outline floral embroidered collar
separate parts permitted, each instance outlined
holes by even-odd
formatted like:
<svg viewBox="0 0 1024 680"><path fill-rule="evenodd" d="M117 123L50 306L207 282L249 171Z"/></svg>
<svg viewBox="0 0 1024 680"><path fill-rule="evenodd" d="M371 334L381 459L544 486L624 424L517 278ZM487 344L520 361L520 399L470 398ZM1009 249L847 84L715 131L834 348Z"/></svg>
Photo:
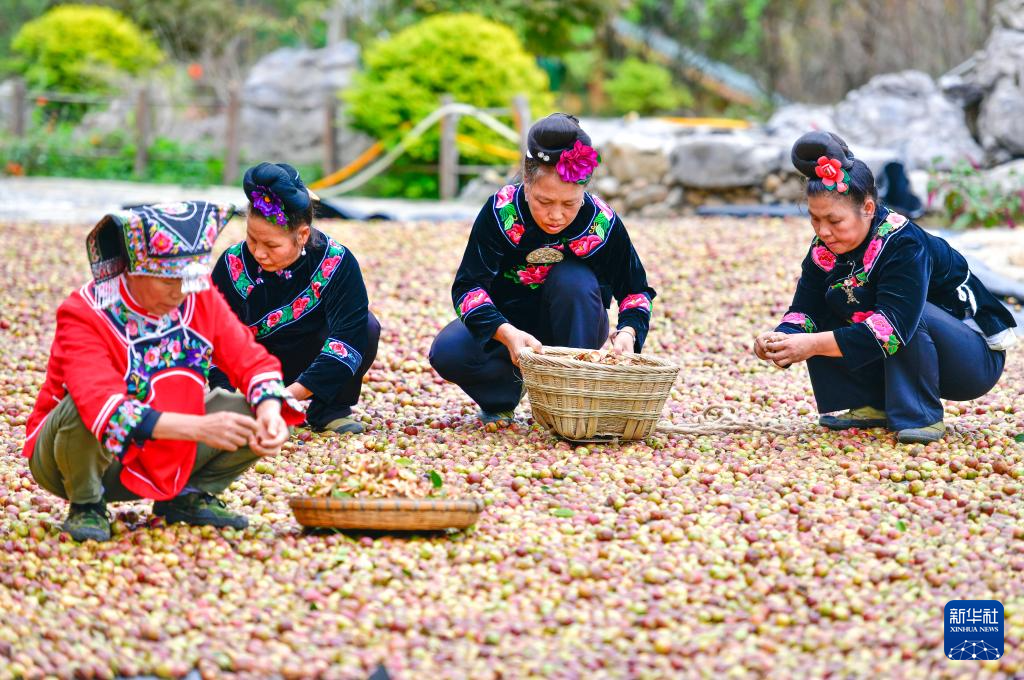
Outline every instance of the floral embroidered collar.
<svg viewBox="0 0 1024 680"><path fill-rule="evenodd" d="M584 193L584 202L573 221L558 234L548 234L539 228L529 209L522 184L507 185L497 192L494 199L494 212L499 226L511 244L518 247L526 232L542 234L540 241L531 247L551 247L563 250L568 247L579 258L586 258L604 246L614 222L614 211L599 196Z"/></svg>
<svg viewBox="0 0 1024 680"><path fill-rule="evenodd" d="M863 242L850 252L838 255L831 251L816 236L813 242L811 252L812 261L823 271L831 272L839 261L854 265L852 274L861 269L862 281L866 281L867 276L882 250L890 235L901 229L909 221L903 215L879 206L868 233Z"/></svg>
<svg viewBox="0 0 1024 680"><path fill-rule="evenodd" d="M319 262L313 266L309 282L298 294L279 307L269 312L250 326L256 336L260 338L267 336L307 315L319 306L323 293L323 289L328 285L346 253L344 246L325 236L327 245ZM250 257L243 241L233 245L226 250L225 257L229 275L234 289L243 300L247 299L255 287L264 282L262 277L252 279L246 259ZM290 268L290 272L295 272L298 264L307 261L314 264L313 255L306 255ZM281 278L291 279L292 275Z"/></svg>

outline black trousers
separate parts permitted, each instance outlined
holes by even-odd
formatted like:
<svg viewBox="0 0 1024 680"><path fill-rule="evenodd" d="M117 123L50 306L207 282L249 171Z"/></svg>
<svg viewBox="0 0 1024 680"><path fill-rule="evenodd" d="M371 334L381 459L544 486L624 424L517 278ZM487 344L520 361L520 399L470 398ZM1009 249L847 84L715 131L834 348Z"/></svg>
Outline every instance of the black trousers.
<svg viewBox="0 0 1024 680"><path fill-rule="evenodd" d="M604 345L609 333L609 315L603 303L598 281L591 269L581 262L569 259L552 267L543 285L540 304L533 319L510 319L510 323L535 336L544 345L597 349ZM456 319L445 327L435 339L430 350L430 364L445 379L456 384L484 410L492 413L511 410L517 406L522 396L522 379L505 346L492 338L482 346L475 340L461 320Z"/></svg>
<svg viewBox="0 0 1024 680"><path fill-rule="evenodd" d="M1006 352L990 350L982 336L942 309L927 302L918 329L911 340L895 354L853 370L848 369L840 358L812 357L807 362L818 411L824 413L867 406L884 409L891 429L898 430L928 426L943 420L942 400L965 401L977 398L989 392L1002 375Z"/></svg>

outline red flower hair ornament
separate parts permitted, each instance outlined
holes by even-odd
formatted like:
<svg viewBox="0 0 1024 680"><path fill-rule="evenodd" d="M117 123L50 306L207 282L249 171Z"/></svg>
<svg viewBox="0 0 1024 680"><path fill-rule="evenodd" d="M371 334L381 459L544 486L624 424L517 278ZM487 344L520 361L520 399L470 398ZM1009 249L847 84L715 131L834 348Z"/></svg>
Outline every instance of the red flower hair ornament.
<svg viewBox="0 0 1024 680"><path fill-rule="evenodd" d="M836 191L841 194L848 194L850 186L850 179L847 171L842 168L842 163L837 159L831 159L825 156L821 156L818 160L815 169L815 173L828 191Z"/></svg>

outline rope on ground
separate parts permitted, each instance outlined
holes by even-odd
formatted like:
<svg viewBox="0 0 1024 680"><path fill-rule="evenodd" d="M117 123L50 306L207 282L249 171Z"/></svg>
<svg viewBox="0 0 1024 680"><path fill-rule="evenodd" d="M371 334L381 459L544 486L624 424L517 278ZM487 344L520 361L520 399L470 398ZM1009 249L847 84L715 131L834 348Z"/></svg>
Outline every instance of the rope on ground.
<svg viewBox="0 0 1024 680"><path fill-rule="evenodd" d="M677 424L665 421L658 424L655 432L666 434L701 435L716 435L752 431L781 435L794 434L806 429L807 422L758 420L736 417L732 408L723 404L714 404L709 406L697 417L696 422L689 424Z"/></svg>
<svg viewBox="0 0 1024 680"><path fill-rule="evenodd" d="M490 114L468 104L453 103L440 106L417 123L388 153L364 169L357 175L335 186L322 189L318 192L324 196L334 196L349 192L362 186L388 168L407 150L410 145L425 134L427 130L445 115L453 114L472 117L509 141L519 143L519 134Z"/></svg>

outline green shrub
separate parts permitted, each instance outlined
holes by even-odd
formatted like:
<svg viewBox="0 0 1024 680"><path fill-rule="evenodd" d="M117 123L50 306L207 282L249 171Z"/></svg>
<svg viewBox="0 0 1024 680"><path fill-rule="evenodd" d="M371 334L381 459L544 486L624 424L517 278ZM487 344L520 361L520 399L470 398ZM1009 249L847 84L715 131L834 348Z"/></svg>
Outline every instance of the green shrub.
<svg viewBox="0 0 1024 680"><path fill-rule="evenodd" d="M372 46L365 54L365 70L343 95L354 126L392 146L400 139L405 128L420 121L440 105L440 98L447 92L458 102L484 107L508 107L518 92L527 95L534 117L548 114L553 101L547 77L511 29L481 17L469 14L443 14L431 17ZM439 127L435 126L408 151L409 159L433 163L438 159ZM462 118L458 130L480 141L509 148L514 146L475 120ZM466 162L499 163L499 159L480 150L460 147L460 155ZM511 116L503 119L511 125Z"/></svg>
<svg viewBox="0 0 1024 680"><path fill-rule="evenodd" d="M974 227L1014 227L1024 222L1024 178L1012 173L1007 178L1010 187L988 182L983 174L966 162L962 162L946 172L933 172L928 187L930 204L936 197L940 198L945 221L951 229L962 229Z"/></svg>
<svg viewBox="0 0 1024 680"><path fill-rule="evenodd" d="M613 76L605 85L605 90L611 99L610 104L615 113L623 114L634 112L644 115L669 112L681 107L692 106L693 98L689 90L682 86L674 83L671 72L661 65L644 62L634 57L629 57L615 67Z"/></svg>
<svg viewBox="0 0 1024 680"><path fill-rule="evenodd" d="M30 87L80 93L94 93L107 91L116 79L125 75L140 75L161 62L163 54L153 40L131 21L110 8L80 5L62 5L52 9L33 21L24 24L12 41L11 47L17 59L17 65Z"/></svg>

